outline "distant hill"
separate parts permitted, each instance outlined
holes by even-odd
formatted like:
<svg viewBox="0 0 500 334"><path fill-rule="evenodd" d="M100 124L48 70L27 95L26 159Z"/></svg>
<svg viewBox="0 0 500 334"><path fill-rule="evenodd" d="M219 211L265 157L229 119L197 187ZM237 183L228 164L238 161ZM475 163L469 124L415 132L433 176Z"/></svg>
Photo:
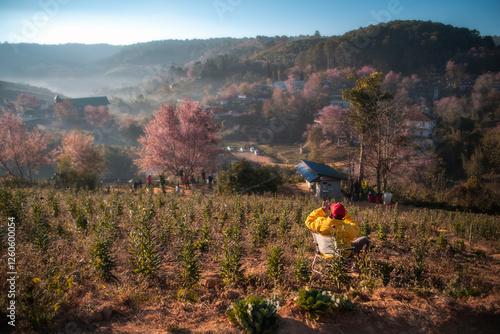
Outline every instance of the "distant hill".
<svg viewBox="0 0 500 334"><path fill-rule="evenodd" d="M12 83L13 82L0 81L0 102L6 100L11 101L15 101L18 95L22 93L26 93L35 96L38 100L42 100L46 101L50 104L52 104L56 93L47 89L24 84Z"/></svg>
<svg viewBox="0 0 500 334"><path fill-rule="evenodd" d="M89 70L88 64L97 60L106 58L120 51L122 47L103 44L88 45L84 44L72 44L50 45L29 44L25 43L19 44L14 44L4 43L0 45L0 72L3 77L17 77L21 78L28 77L48 75L62 75L66 73L83 73Z"/></svg>
<svg viewBox="0 0 500 334"><path fill-rule="evenodd" d="M289 37L285 36L246 38L218 38L201 40L166 40L135 44L126 46L69 44L57 45L17 44L0 43L0 80L15 82L28 82L34 85L41 86L76 97L89 95L96 90L136 86L160 75L171 81L176 75L168 72L172 67L201 66L210 60L210 67L205 67L213 76L225 81L226 72L215 76L213 72L227 69L224 59L232 60L231 77L237 78L234 72L238 70L239 60L245 61L245 70L254 81L262 77L262 62L270 64L268 72L279 71L295 65L304 68L311 64L317 71L331 68L360 67L369 65L386 72L392 70L406 74L418 73L429 70L443 71L447 61L452 60L458 63L467 63L469 74L478 74L488 71L500 71L500 49L496 44L500 37L481 36L478 31L431 22L415 21L393 21L351 31L341 36L324 37L314 36ZM230 57L220 60L221 54ZM256 72L251 66L261 69Z"/></svg>

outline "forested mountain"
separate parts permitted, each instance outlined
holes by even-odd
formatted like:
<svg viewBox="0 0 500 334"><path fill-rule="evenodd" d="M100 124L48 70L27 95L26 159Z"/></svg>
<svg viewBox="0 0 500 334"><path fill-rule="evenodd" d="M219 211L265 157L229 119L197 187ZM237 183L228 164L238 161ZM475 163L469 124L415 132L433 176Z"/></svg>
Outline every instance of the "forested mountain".
<svg viewBox="0 0 500 334"><path fill-rule="evenodd" d="M145 75L144 67L153 66L192 66L196 61L204 62L219 55L223 55L253 62L267 62L274 65L287 67L298 65L303 68L311 64L316 70L332 68L373 66L383 71L391 70L405 74L416 73L424 69L443 69L448 60L453 60L458 63L467 63L469 71L473 74L500 70L500 54L492 37L488 36L484 37L477 31L432 22L414 21L393 21L351 31L342 36L322 37L318 35L293 37L280 36L270 37L258 36L254 38L218 38L202 40L168 40L134 44L126 46L69 44L59 45L13 44L0 44L0 72L3 79L22 78L38 76L61 76L70 74L119 75L125 76L132 73L137 78Z"/></svg>
<svg viewBox="0 0 500 334"><path fill-rule="evenodd" d="M295 59L295 64L301 67L312 65L317 69L371 66L387 72L391 70L405 74L417 73L423 70L443 70L447 61L452 60L458 63L468 63L470 73L477 74L488 71L498 71L500 67L500 53L491 36L482 37L478 31L455 27L438 23L418 21L393 21L352 31L343 35L320 39L315 39L296 41L291 48L277 47L257 55L256 58L271 61L281 60L286 62L290 65L291 59Z"/></svg>

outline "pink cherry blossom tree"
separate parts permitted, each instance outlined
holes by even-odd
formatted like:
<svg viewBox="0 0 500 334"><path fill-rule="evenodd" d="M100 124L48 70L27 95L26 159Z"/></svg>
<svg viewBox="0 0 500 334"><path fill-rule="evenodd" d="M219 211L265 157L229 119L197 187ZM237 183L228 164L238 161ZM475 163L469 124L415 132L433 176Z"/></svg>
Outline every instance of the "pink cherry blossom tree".
<svg viewBox="0 0 500 334"><path fill-rule="evenodd" d="M75 130L65 134L62 140L62 145L59 147L57 161L58 159L58 170L61 182L65 185L75 185L79 187L88 186L91 190L96 186L98 175L105 169L105 163L102 152L93 144L94 138L92 135L86 135Z"/></svg>
<svg viewBox="0 0 500 334"><path fill-rule="evenodd" d="M22 93L17 96L16 101L16 105L19 110L23 111L27 108L37 109L40 108L40 101L33 95L25 93Z"/></svg>
<svg viewBox="0 0 500 334"><path fill-rule="evenodd" d="M219 133L220 125L214 119L212 114L205 111L201 105L186 98L180 106L175 107L163 105L150 122L144 127L144 135L139 138L140 148L138 152L139 158L135 161L142 171L158 170L157 171L167 170L174 175L178 175L182 169L186 176L191 176L194 172L213 165L218 155L221 151Z"/></svg>
<svg viewBox="0 0 500 334"><path fill-rule="evenodd" d="M38 168L51 162L51 158L52 152L47 152L47 148L50 138L48 135L35 129L28 131L26 126L19 117L9 113L4 113L0 118L0 141L2 145L0 152L0 167L12 176L23 178L27 177L32 181L33 174L37 172Z"/></svg>
<svg viewBox="0 0 500 334"><path fill-rule="evenodd" d="M102 127L110 118L110 115L108 111L108 108L104 106L89 106L91 105L84 107L84 116L87 122L93 125L98 127Z"/></svg>
<svg viewBox="0 0 500 334"><path fill-rule="evenodd" d="M333 139L342 136L349 138L352 133L352 129L349 124L348 115L348 110L345 109L338 106L328 105L322 109L318 118L322 131L323 135L329 136Z"/></svg>

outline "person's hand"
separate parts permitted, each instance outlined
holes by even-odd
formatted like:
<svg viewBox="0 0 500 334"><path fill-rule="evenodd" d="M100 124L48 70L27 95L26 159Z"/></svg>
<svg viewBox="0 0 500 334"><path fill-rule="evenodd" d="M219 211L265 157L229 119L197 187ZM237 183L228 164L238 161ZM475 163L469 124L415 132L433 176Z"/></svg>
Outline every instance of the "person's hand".
<svg viewBox="0 0 500 334"><path fill-rule="evenodd" d="M323 201L322 206L322 208L325 213L329 211L330 211L330 203L327 201Z"/></svg>

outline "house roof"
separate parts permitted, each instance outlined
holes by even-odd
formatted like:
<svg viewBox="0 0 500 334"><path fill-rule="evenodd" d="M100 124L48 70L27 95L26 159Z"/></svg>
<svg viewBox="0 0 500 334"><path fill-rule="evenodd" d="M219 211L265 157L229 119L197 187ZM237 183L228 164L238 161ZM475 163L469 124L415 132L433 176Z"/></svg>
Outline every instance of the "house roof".
<svg viewBox="0 0 500 334"><path fill-rule="evenodd" d="M345 180L348 178L344 175L333 168L327 165L313 162L312 161L302 160L302 162L295 167L304 178L309 182L314 182L318 181L322 176Z"/></svg>
<svg viewBox="0 0 500 334"><path fill-rule="evenodd" d="M108 105L110 104L108 99L105 95L100 97L96 97L76 98L72 98L71 100L76 107L95 106L99 106Z"/></svg>
<svg viewBox="0 0 500 334"><path fill-rule="evenodd" d="M409 121L420 122L432 122L434 117L431 115L420 111L416 111L414 112L409 114L408 119Z"/></svg>
<svg viewBox="0 0 500 334"><path fill-rule="evenodd" d="M98 97L94 97L74 98L70 98L71 101L75 107L97 106L109 105L110 103L107 97L105 96L100 96ZM64 99L62 99L57 95L56 94L55 101L56 103L64 101Z"/></svg>

